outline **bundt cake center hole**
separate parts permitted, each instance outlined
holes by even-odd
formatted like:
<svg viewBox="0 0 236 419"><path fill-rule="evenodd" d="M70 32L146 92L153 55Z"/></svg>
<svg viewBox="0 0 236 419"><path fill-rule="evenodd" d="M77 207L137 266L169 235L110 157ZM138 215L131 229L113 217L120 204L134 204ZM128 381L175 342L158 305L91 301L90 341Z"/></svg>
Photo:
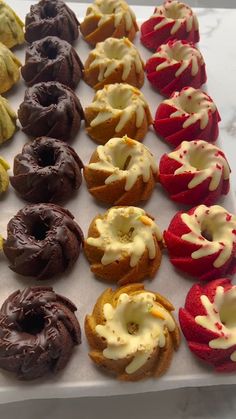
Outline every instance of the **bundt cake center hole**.
<svg viewBox="0 0 236 419"><path fill-rule="evenodd" d="M109 14L107 15L111 14L115 12L115 5L111 2L109 2L103 1L100 5L99 7L102 14Z"/></svg>
<svg viewBox="0 0 236 419"><path fill-rule="evenodd" d="M49 226L41 220L39 220L33 224L31 231L31 236L33 236L36 240L41 241L45 239L49 230Z"/></svg>
<svg viewBox="0 0 236 419"><path fill-rule="evenodd" d="M27 333L32 335L36 335L40 333L44 328L45 324L45 320L43 315L41 314L43 313L33 313L31 312L24 316L24 317L18 324L22 332Z"/></svg>
<svg viewBox="0 0 236 419"><path fill-rule="evenodd" d="M51 105L56 105L58 104L59 96L55 94L46 94L45 95L41 95L39 98L38 96L39 104L44 107L49 107Z"/></svg>
<svg viewBox="0 0 236 419"><path fill-rule="evenodd" d="M124 58L125 54L127 54L127 51L121 48L117 48L114 46L109 45L105 45L104 48L105 53L107 58L111 59L120 60Z"/></svg>
<svg viewBox="0 0 236 419"><path fill-rule="evenodd" d="M48 147L47 149L46 147L38 150L38 164L41 168L42 167L54 166L56 160L54 150L52 147Z"/></svg>
<svg viewBox="0 0 236 419"><path fill-rule="evenodd" d="M208 168L209 162L209 157L206 155L205 157L203 152L196 152L196 150L193 150L195 151L189 153L189 164L197 170L204 170Z"/></svg>
<svg viewBox="0 0 236 419"><path fill-rule="evenodd" d="M131 227L128 229L121 230L121 229L117 231L117 235L118 239L121 243L128 243L132 242L133 238L132 238L134 230L134 229L135 228Z"/></svg>
<svg viewBox="0 0 236 419"><path fill-rule="evenodd" d="M177 5L173 4L169 6L171 7L166 8L164 13L167 18L176 20L181 19L183 19L185 16L186 12L185 8L181 7L180 9L179 5Z"/></svg>
<svg viewBox="0 0 236 419"><path fill-rule="evenodd" d="M186 60L188 57L189 51L188 49L183 47L180 50L178 47L178 45L168 49L168 53L169 57L175 61L180 62L183 60Z"/></svg>
<svg viewBox="0 0 236 419"><path fill-rule="evenodd" d="M131 160L131 155L125 156L127 155L115 155L113 159L113 163L115 167L119 168L119 170L128 170L129 164Z"/></svg>
<svg viewBox="0 0 236 419"><path fill-rule="evenodd" d="M208 241L212 242L213 241L213 237L212 232L211 232L207 229L203 229L201 233L202 237L203 237Z"/></svg>
<svg viewBox="0 0 236 419"><path fill-rule="evenodd" d="M191 96L187 96L187 98L180 98L180 105L183 111L189 114L196 113L198 113L201 109L201 103L197 100L192 99Z"/></svg>
<svg viewBox="0 0 236 419"><path fill-rule="evenodd" d="M236 328L236 304L234 292L233 294L231 289L224 294L224 299L223 303L220 308L219 313L220 318L221 322L225 327L229 329L233 329Z"/></svg>
<svg viewBox="0 0 236 419"><path fill-rule="evenodd" d="M120 110L124 110L129 104L129 99L126 94L122 94L122 92L114 92L109 96L108 97L108 101L112 108Z"/></svg>
<svg viewBox="0 0 236 419"><path fill-rule="evenodd" d="M137 335L137 334L139 330L139 326L136 322L132 321L131 321L127 323L127 330L130 335Z"/></svg>
<svg viewBox="0 0 236 419"><path fill-rule="evenodd" d="M51 60L55 59L57 57L58 53L58 49L56 45L49 41L46 41L43 45L41 54L42 56Z"/></svg>
<svg viewBox="0 0 236 419"><path fill-rule="evenodd" d="M41 17L44 19L48 19L56 17L57 13L57 12L56 8L54 4L47 3L42 9L42 13Z"/></svg>

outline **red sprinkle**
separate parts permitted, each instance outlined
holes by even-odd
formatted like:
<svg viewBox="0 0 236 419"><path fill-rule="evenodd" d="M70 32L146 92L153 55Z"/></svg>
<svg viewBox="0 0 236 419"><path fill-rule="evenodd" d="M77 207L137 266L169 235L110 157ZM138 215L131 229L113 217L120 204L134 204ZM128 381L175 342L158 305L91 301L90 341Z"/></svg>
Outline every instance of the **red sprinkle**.
<svg viewBox="0 0 236 419"><path fill-rule="evenodd" d="M222 168L217 162L216 167L217 169L221 170Z"/></svg>
<svg viewBox="0 0 236 419"><path fill-rule="evenodd" d="M231 220L232 219L232 215L228 214L226 214L226 220L227 222Z"/></svg>
<svg viewBox="0 0 236 419"><path fill-rule="evenodd" d="M218 329L219 330L221 330L223 326L218 322L216 322L215 325Z"/></svg>
<svg viewBox="0 0 236 419"><path fill-rule="evenodd" d="M236 235L236 229L234 229L233 228L232 233Z"/></svg>

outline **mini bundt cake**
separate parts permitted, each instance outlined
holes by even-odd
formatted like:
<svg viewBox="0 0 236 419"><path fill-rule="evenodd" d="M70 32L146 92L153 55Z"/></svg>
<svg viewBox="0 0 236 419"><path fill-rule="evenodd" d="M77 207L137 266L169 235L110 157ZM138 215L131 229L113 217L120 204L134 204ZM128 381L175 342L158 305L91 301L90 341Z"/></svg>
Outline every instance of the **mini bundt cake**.
<svg viewBox="0 0 236 419"><path fill-rule="evenodd" d="M84 169L84 175L89 192L97 199L108 204L117 205L132 205L136 204L140 201L144 201L148 199L152 193L157 179L157 165L153 156L149 150L142 144L125 136L122 138L112 138L103 146L98 146L92 155L89 163Z"/></svg>
<svg viewBox="0 0 236 419"><path fill-rule="evenodd" d="M138 29L135 14L124 0L94 0L94 3L90 4L88 8L84 19L80 26L81 32L84 38L90 45L94 46L99 42L103 42L107 37L120 38L126 37L131 41L133 40Z"/></svg>
<svg viewBox="0 0 236 419"><path fill-rule="evenodd" d="M16 124L17 116L9 104L9 102L5 98L0 95L0 145L11 138L14 134L16 130Z"/></svg>
<svg viewBox="0 0 236 419"><path fill-rule="evenodd" d="M173 92L178 91L187 86L193 87L197 89L201 87L201 85L205 83L207 78L205 68L205 63L202 55L198 49L193 44L186 41L174 40L162 45L158 48L156 53L151 56L148 60L145 67L148 80L156 90L157 89L162 95L170 97Z"/></svg>
<svg viewBox="0 0 236 419"><path fill-rule="evenodd" d="M60 139L66 141L74 137L77 133L80 127L81 121L84 117L83 110L79 100L73 91L69 87L57 82L50 81L52 82L42 82L28 88L25 93L24 100L21 104L18 111L18 115L22 128L23 132L30 136L35 137L45 136Z"/></svg>
<svg viewBox="0 0 236 419"><path fill-rule="evenodd" d="M73 47L66 41L53 36L49 36L34 42L27 48L26 53L25 64L21 70L22 76L28 86L31 86L39 82L56 81L75 89L82 76L83 65L78 55Z"/></svg>
<svg viewBox="0 0 236 419"><path fill-rule="evenodd" d="M160 265L162 255L161 251L162 243L162 235L158 227L150 216L149 217L143 209L136 207L129 206L125 207L113 207L106 211L103 215L99 215L94 218L90 225L88 233L88 237L84 244L85 253L90 264L91 270L94 274L108 282L113 282L122 285L128 283L136 282L148 276L153 277L156 273Z"/></svg>
<svg viewBox="0 0 236 419"><path fill-rule="evenodd" d="M71 147L62 141L46 137L42 137L34 139L34 141L24 145L21 153L14 158L14 166L13 170L14 176L10 177L11 184L21 197L26 200L33 203L48 202L60 202L70 198L74 191L80 187L82 181L81 170L83 165L79 157Z"/></svg>
<svg viewBox="0 0 236 419"><path fill-rule="evenodd" d="M3 44L0 41L0 94L5 92L9 90L19 81L20 75L20 70L21 64L17 57Z"/></svg>
<svg viewBox="0 0 236 419"><path fill-rule="evenodd" d="M85 63L84 70L84 81L96 90L102 89L106 84L119 83L125 82L138 88L142 88L144 81L144 64L137 49L134 46L127 38L118 39L114 38L109 38L102 42L98 43L95 49L91 51Z"/></svg>
<svg viewBox="0 0 236 419"><path fill-rule="evenodd" d="M106 289L98 299L91 315L87 315L85 321L85 332L91 349L89 355L96 365L102 367L116 375L118 379L129 381L136 381L150 376L158 377L164 374L170 366L174 351L178 349L180 342L180 336L179 329L173 316L171 313L174 309L173 305L164 297L157 293L145 290L142 284L134 284L122 287L114 291L111 289Z"/></svg>
<svg viewBox="0 0 236 419"><path fill-rule="evenodd" d="M212 281L207 284L196 284L190 290L186 298L185 308L179 310L179 318L181 327L190 349L196 356L207 363L212 365L217 372L236 372L236 331L235 326L236 322L235 318L236 308L236 286L231 283L229 279L224 278Z"/></svg>
<svg viewBox="0 0 236 419"><path fill-rule="evenodd" d="M75 315L76 307L69 299L55 293L51 287L29 287L21 291L19 290L11 294L5 301L0 310L0 368L15 373L18 379L28 380L35 379L50 373L56 373L65 367L72 354L74 346L81 344L81 333L79 323Z"/></svg>
<svg viewBox="0 0 236 419"><path fill-rule="evenodd" d="M48 36L56 36L72 44L78 37L79 35L78 27L79 23L74 12L61 0L40 0L37 4L31 5L30 12L26 15L25 24L25 40L30 43Z"/></svg>
<svg viewBox="0 0 236 419"><path fill-rule="evenodd" d="M17 45L24 43L24 34L23 30L24 24L21 20L16 14L4 1L0 0L0 40L6 47L11 48Z"/></svg>
<svg viewBox="0 0 236 419"><path fill-rule="evenodd" d="M173 39L185 40L189 42L197 43L199 39L198 21L196 16L188 5L178 1L169 0L164 2L164 4L155 8L154 13L150 18L141 25L141 41L148 49L155 50L161 45Z"/></svg>
<svg viewBox="0 0 236 419"><path fill-rule="evenodd" d="M5 192L7 191L9 184L9 177L7 172L10 168L10 167L6 160L0 156L0 195Z"/></svg>
<svg viewBox="0 0 236 419"><path fill-rule="evenodd" d="M200 205L186 212L178 212L173 218L168 228L164 233L164 240L168 250L171 263L177 268L186 273L203 281L215 279L225 275L229 275L234 273L236 269L236 216L231 214L221 206L216 205L208 207L204 205Z"/></svg>
<svg viewBox="0 0 236 419"><path fill-rule="evenodd" d="M83 239L83 234L77 223L74 221L73 216L69 211L54 204L32 204L26 206L17 213L9 222L7 228L7 237L4 242L3 249L6 256L9 260L11 269L15 272L22 275L35 277L39 280L48 279L55 275L63 272L74 264L78 257Z"/></svg>
<svg viewBox="0 0 236 419"><path fill-rule="evenodd" d="M230 167L223 152L217 147L202 140L196 141L185 141L174 151L168 154L164 154L160 160L159 171L159 181L169 194L171 199L177 202L191 206L200 204L211 205L215 203L221 196L228 193L229 189L229 185Z"/></svg>
<svg viewBox="0 0 236 419"><path fill-rule="evenodd" d="M211 142L215 142L218 137L219 130L218 127L218 123L220 120L220 116L213 100L203 91L189 87L185 87L179 92L174 92L169 99L164 100L158 107L156 113L154 121L154 126L156 133L172 146L176 147L184 140L191 140L200 139Z"/></svg>
<svg viewBox="0 0 236 419"><path fill-rule="evenodd" d="M142 140L146 134L149 126L152 122L152 119L149 107L143 94L136 88L128 84L122 83L117 83L109 85L105 85L103 89L96 92L93 101L85 110L86 129L89 136L96 142L100 144L104 144L110 139L117 136L121 137L125 135L138 141Z"/></svg>

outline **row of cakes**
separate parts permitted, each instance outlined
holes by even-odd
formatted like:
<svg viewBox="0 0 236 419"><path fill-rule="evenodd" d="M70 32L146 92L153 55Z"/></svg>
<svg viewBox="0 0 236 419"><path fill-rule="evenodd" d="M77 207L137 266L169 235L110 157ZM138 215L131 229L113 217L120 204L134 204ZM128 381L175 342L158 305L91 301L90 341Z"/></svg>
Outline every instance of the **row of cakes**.
<svg viewBox="0 0 236 419"><path fill-rule="evenodd" d="M111 299L114 298L110 295L105 295L102 307L99 302L97 307L92 316L88 317L86 320L86 329L88 338L90 343L93 348L95 344L95 349L92 349L91 356L95 361L97 363L107 367L112 370L113 370L121 376L126 379L137 379L143 377L144 375L157 374L157 375L164 371L173 351L173 348L177 348L179 341L179 337L177 329L175 325L166 311L163 312L163 310L171 310L174 308L163 299L163 301L160 296L153 297L153 293L142 291L142 286L140 285L136 286L138 287L134 286L128 286L121 294L119 290L117 290L118 295L115 300ZM121 277L115 278L115 279L121 283L136 281L149 274L153 275L156 271L160 263L160 251L156 251L159 249L158 243L159 245L161 241L161 236L159 230L153 221L143 211L138 208L134 208L130 207L132 208L121 209L121 211L116 211L115 209L110 209L104 217L98 222L94 221L91 225L89 235L91 232L91 237L85 243L85 250L87 247L87 255L92 265L93 270L98 276L102 276L109 280L114 279L114 272L118 271L116 266L115 269L112 269L112 263L116 262L117 253L122 260L122 253L125 249L127 253L133 256L130 259L130 264L127 265L127 257L125 261L122 268L122 263L119 263L120 271L123 279L124 273L127 274L125 281L120 281ZM142 145L131 139L127 137L127 136L117 141L111 140L106 144L110 143L111 147L105 145L104 148L101 146L99 147L92 158L91 164L95 166L97 171L96 176L99 171L104 170L104 164L106 170L104 171L108 171L107 164L111 164L113 168L121 165L124 172L128 172L128 175L126 183L135 182L135 178L136 174L132 174L132 170L127 170L127 168L133 167L129 160L134 159L134 166L136 166L136 169L141 170L141 166L143 166L141 173L141 177L143 177L143 184L151 183L149 181L150 175L148 178L147 174L151 167L155 167L153 162L151 162L149 154L148 166L146 163L140 164L143 160L143 158L138 158L142 155L149 152ZM145 335L138 333L139 325L135 324L135 322L129 321L125 317L128 327L128 332L129 336L127 336L127 331L121 336L115 336L118 342L123 339L127 340L126 344L126 348L127 352L123 356L122 363L119 357L120 349L116 351L112 351L112 347L114 339L113 332L111 332L111 327L115 328L116 325L115 320L118 311L118 320L122 320L122 310L125 310L130 304L130 302L132 306L135 301L135 310L139 310L141 319L140 321L144 327L144 331ZM221 159L221 175L220 180L215 188L216 190L220 183L220 189L218 189L219 195L223 190L225 194L228 189L228 179L226 175L230 173L224 155L217 149L212 146L211 152L214 156L217 152ZM128 234L122 235L119 239L112 242L112 244L116 246L112 249L108 244L106 253L104 245L111 240L110 234L111 224L114 225L114 221L119 224L115 225L116 230L120 228L119 226L121 221L120 216L122 220L125 218L129 220L128 227ZM111 318L105 316L106 320L101 324L97 324L95 333L94 323L94 319L97 315L100 320L99 311L103 310L103 304L110 302L108 301L113 301L113 305L110 303L110 315L111 317L111 312L114 307L115 301L117 302L117 310L114 311ZM56 144L55 140L53 143L49 144L49 149L42 148L38 142L38 150L37 148L37 144L34 145L38 152L43 154L39 158L45 159L46 163L45 167L48 167L48 160L52 164L49 150L51 146L52 148ZM71 260L75 259L75 255L76 251L71 253L71 249L75 250L75 246L73 246L72 241L71 234L69 235L66 231L66 238L63 243L65 247L65 243L69 244L71 248L64 248L63 254L68 254L70 251ZM150 319L151 317L151 323L150 327L152 327L155 329L156 333L155 337L150 340L150 335L148 338L146 328ZM19 216L16 221L10 224L13 224L11 234L12 232L12 238L16 232L15 228L17 228L17 221L19 223L18 228L22 227L22 220ZM120 152L123 155L124 150L126 154L126 159L122 162L118 162L111 159L118 157ZM124 205L129 205L133 203L128 200L127 202L127 193L125 202L115 199L109 203L114 203ZM194 148L195 146L194 154L196 154L195 151L197 149L196 145L198 144L200 149L204 149L210 145L202 141L201 145L194 141ZM26 210L27 207L24 209L25 213L21 215L29 220L32 216L32 206L31 208L31 212ZM110 179L110 183L115 181L120 180L121 174L116 172L122 172L122 170L118 170L120 171L116 171L114 178ZM146 351L146 347L141 349L140 345L141 340L143 344L144 336L146 343L147 347L152 348L151 353ZM94 247L99 248L104 250L103 258L101 260L101 254L94 254ZM101 185L94 184L90 185L91 194L94 190L102 189ZM145 251L140 250L140 242L142 243L141 248L148 250L148 256L144 261L142 256ZM92 182L97 178L92 171L92 173L88 173L87 178ZM27 159L33 158L32 154L34 154L34 150L29 146L28 155ZM41 231L34 232L35 238L39 234L38 240L42 240L44 237L39 236L42 234L42 229L38 229ZM27 260L23 260L23 262L20 269L28 269L28 265ZM50 208L49 215L52 219L53 224L56 220L54 212L52 215L52 208ZM126 87L126 91L130 93L131 88L129 87L119 85L119 91ZM187 142L184 147L187 148L183 150L183 154L186 155L188 150L189 145ZM168 339L163 331L167 327L170 333ZM135 348L131 348L134 337L137 341L137 345ZM81 240L81 232L76 231L77 239ZM110 89L114 89L118 85L114 85L111 87L105 88L105 91ZM112 95L108 95L109 99L111 96L113 101L117 100L114 94ZM65 154L61 156L62 162L66 161ZM103 179L104 186L108 186L109 182L106 182L106 179ZM222 190L222 179L227 182ZM66 220L67 224L67 227L71 225L71 220ZM161 336L160 340L156 337L160 335L160 326L162 330ZM141 274L137 272L137 260L139 261L138 266ZM123 178L123 191L121 197L124 195L124 175ZM48 272L51 272L50 269L54 269L54 266L50 265ZM162 348L166 349L164 350L167 357L163 357L163 352ZM135 236L139 242L135 243L133 239ZM134 192L133 196L136 197L137 191L137 184L136 187L136 192ZM146 191L143 195L143 190L141 196L148 196ZM181 155L181 152L176 159L177 163ZM102 94L100 99L100 100L104 100L104 94ZM59 142L57 146L63 148L61 143ZM93 114L93 118L90 120L94 120L98 115L94 116ZM135 317L135 311L130 314ZM128 269L130 265L133 268L135 267L135 269ZM106 339L107 345L104 344L104 338ZM117 358L118 356L119 362L114 362ZM12 257L14 258L17 256L12 253ZM208 154L209 156L209 152L205 152L207 158ZM66 218L65 211L62 216ZM162 300L162 308L160 310L160 305ZM75 234L74 224L72 229ZM133 275L128 272L133 270ZM111 192L107 192L107 196L109 196ZM146 311L148 306L151 310ZM155 175L155 168L153 171L153 175ZM111 177L110 173L106 178ZM99 239L101 240L98 240L98 233L100 234ZM48 13L52 13L52 8ZM107 139L108 139L113 135L109 135ZM168 172L163 174L168 176ZM131 237L130 236L130 230L132 230ZM108 41L113 43L114 47L114 41ZM205 96L204 98L205 102L207 100ZM138 120L138 114L135 119ZM157 301L158 303L156 308L155 306ZM117 335L117 330L115 330L115 334ZM163 362L159 363L161 358ZM199 185L198 181L195 186ZM134 293L135 297L131 298ZM157 339L158 341L161 344L157 344ZM100 123L104 123L103 119ZM213 183L217 183L216 179ZM191 204L191 198L189 203L187 204ZM61 208L59 212L63 212ZM140 256L142 262L140 264ZM150 259L154 263L150 263ZM125 297L126 294L130 298ZM100 351L96 350L100 347ZM214 199L213 200L217 199L217 195ZM206 272L205 267L203 272ZM169 351L166 351L168 346ZM138 109L137 113L141 111ZM98 143L100 138L98 136ZM50 142L49 138L46 140ZM116 213L118 212L118 219ZM140 358L140 351L142 356ZM56 2L57 6L59 2ZM124 116L126 112L123 112ZM123 118L127 118L125 115ZM128 150L132 150L129 153ZM199 204L202 198L200 198ZM139 234L136 234L138 230ZM171 244L169 248L171 250ZM101 199L99 196L98 194L98 198ZM136 296L138 293L139 297ZM102 2L104 7L104 2ZM43 96L45 93L43 91ZM42 99L47 101L47 99ZM120 132L118 131L118 132L120 136ZM112 168L110 166L109 170ZM59 271L61 268L59 266ZM195 269L193 267L192 271ZM132 350L133 352L128 352ZM133 90L136 92L136 89ZM140 93L137 95L140 96ZM118 117L121 119L121 116ZM140 188L143 189L143 186ZM103 259L103 262L100 261ZM29 274L32 275L32 272ZM100 333L97 331L100 330ZM177 2L173 2L174 4ZM201 214L198 216L202 216ZM70 231L70 227L68 228ZM218 270L217 276L219 272ZM138 335L139 339L137 339ZM102 160L101 155L103 158ZM208 176L209 178L209 171ZM119 194L118 197L120 198ZM22 242L22 235L21 240ZM213 170L214 173L214 167Z"/></svg>

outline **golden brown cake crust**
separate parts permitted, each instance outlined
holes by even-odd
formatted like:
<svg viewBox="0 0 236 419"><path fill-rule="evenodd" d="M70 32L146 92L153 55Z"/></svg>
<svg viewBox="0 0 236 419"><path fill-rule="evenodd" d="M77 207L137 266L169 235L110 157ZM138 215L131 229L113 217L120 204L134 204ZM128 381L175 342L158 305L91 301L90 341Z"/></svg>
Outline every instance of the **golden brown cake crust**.
<svg viewBox="0 0 236 419"><path fill-rule="evenodd" d="M84 167L84 175L87 185L88 190L93 197L106 204L119 205L134 205L141 201L147 201L152 193L156 183L158 171L153 158L148 149L141 144L125 136L126 137L111 139L104 147L100 146L94 152L91 157L88 165ZM110 149L117 158L122 158L121 154L125 155L128 167L126 171L124 167L117 172L116 162L110 162L111 158L109 153ZM126 185L130 179L132 183L127 189ZM108 180L115 176L115 180L111 181ZM148 171L148 179L144 177ZM110 171L113 167L113 172ZM101 152L101 158L99 154ZM138 152L139 155L137 159Z"/></svg>
<svg viewBox="0 0 236 419"><path fill-rule="evenodd" d="M149 107L143 95L139 90L128 84L117 83L115 84L106 85L103 89L98 91L95 96L92 103L85 110L85 120L86 130L89 136L98 144L105 144L110 139L117 136L122 137L125 135L138 141L142 141L153 121ZM127 106L123 108L116 108L111 106L108 101L110 96L115 90L117 95L122 98L127 91L130 90L130 101L132 104L132 110ZM136 103L138 100L143 110L143 117L141 123L137 125L137 108ZM118 129L119 124L123 115L127 109L129 112L129 117L125 123ZM99 115L103 116L106 111L111 116L106 118L106 120L102 120L93 125L93 121L98 118Z"/></svg>
<svg viewBox="0 0 236 419"><path fill-rule="evenodd" d="M116 283L119 285L123 285L128 283L132 283L143 280L146 277L153 278L160 266L162 257L161 247L162 249L162 236L155 232L150 233L155 251L154 257L150 258L149 252L147 246L144 246L145 249L136 262L136 264L132 267L131 259L132 255L122 250L120 257L118 253L112 262L104 264L103 260L106 250L90 243L90 238L98 238L102 236L99 231L97 224L98 220L106 221L112 211L117 208L123 209L134 208L138 210L142 216L147 217L147 219L151 221L150 217L146 215L145 211L135 207L112 207L107 212L102 215L97 215L92 221L89 227L87 240L84 243L84 251L89 262L91 271L98 277L109 283ZM158 228L153 221L154 228L158 229ZM132 222L130 228L134 229ZM113 220L112 224L112 228L115 224Z"/></svg>
<svg viewBox="0 0 236 419"><path fill-rule="evenodd" d="M81 32L84 38L90 45L94 46L99 42L103 41L109 37L118 38L126 37L132 42L138 30L139 30L134 13L133 12L125 1L109 0L102 1L98 0L94 0L96 1L88 7L86 15L80 26ZM103 11L104 7L106 10L105 15Z"/></svg>
<svg viewBox="0 0 236 419"><path fill-rule="evenodd" d="M118 359L110 359L105 356L103 351L108 347L107 340L96 331L96 325L106 325L106 319L104 315L104 304L110 304L113 308L117 308L118 299L122 294L126 294L130 297L146 292L142 284L133 284L124 286L114 291L110 288L106 289L97 300L91 315L87 315L85 319L85 332L91 349L89 355L96 365L116 374L118 379L128 381L136 381L151 376L158 377L164 374L169 367L175 350L177 350L180 344L180 334L178 326L174 318L170 312L174 310L173 305L164 297L157 293L152 293L155 297L155 301L161 309L161 307L168 312L174 324L174 329L171 331L164 325L165 345L162 347L156 345L145 363L133 373L126 373L126 367L133 361L134 355Z"/></svg>

